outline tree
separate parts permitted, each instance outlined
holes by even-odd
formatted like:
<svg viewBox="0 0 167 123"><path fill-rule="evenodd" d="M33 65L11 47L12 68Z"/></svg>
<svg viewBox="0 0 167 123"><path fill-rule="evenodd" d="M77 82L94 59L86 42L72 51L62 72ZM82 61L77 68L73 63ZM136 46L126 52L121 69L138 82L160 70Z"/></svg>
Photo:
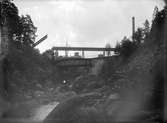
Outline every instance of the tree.
<svg viewBox="0 0 167 123"><path fill-rule="evenodd" d="M157 6L156 5L153 12L153 16L152 14L153 18L153 20L154 20L156 16L159 11Z"/></svg>
<svg viewBox="0 0 167 123"><path fill-rule="evenodd" d="M142 27L137 28L137 30L134 34L133 37L134 41L138 46L142 43L144 42L145 38L147 38L150 32L150 25L148 20L146 20L143 25L145 27L141 28Z"/></svg>
<svg viewBox="0 0 167 123"><path fill-rule="evenodd" d="M23 16L23 14L20 19L20 29L21 33L20 31L19 41L24 45L32 45L34 43L36 36L36 34L35 34L37 30L37 29L34 25L31 19L30 15Z"/></svg>
<svg viewBox="0 0 167 123"><path fill-rule="evenodd" d="M43 53L43 56L48 57L46 58L53 59L54 57L54 51L51 49L47 50Z"/></svg>
<svg viewBox="0 0 167 123"><path fill-rule="evenodd" d="M1 13L1 17L0 18L1 24L7 23L7 25L9 29L9 38L12 39L13 35L14 34L18 34L19 28L19 20L18 9L15 5L15 4L10 1L12 0L2 0L4 1L0 2Z"/></svg>
<svg viewBox="0 0 167 123"><path fill-rule="evenodd" d="M121 43L116 45L116 50L115 48L116 51L115 52L121 56L125 58L129 57L137 48L137 44L134 42L130 41L130 38L129 40L126 36L122 39Z"/></svg>
<svg viewBox="0 0 167 123"><path fill-rule="evenodd" d="M144 38L145 38L149 35L150 31L150 25L148 20L146 18L146 21L144 23L144 30L143 28L144 34Z"/></svg>
<svg viewBox="0 0 167 123"><path fill-rule="evenodd" d="M143 28L138 28L136 32L135 32L133 36L134 42L138 45L142 44L140 43L143 42L144 38L144 35Z"/></svg>
<svg viewBox="0 0 167 123"><path fill-rule="evenodd" d="M14 43L17 47L21 47L21 45L27 45L31 46L34 43L36 35L35 34L37 30L37 29L34 25L32 21L30 16L29 15L23 16L20 17L18 14L18 9L12 1L13 0L2 0L4 1L0 2L1 12L0 18L1 24L2 24L6 23L9 30L9 37L10 43Z"/></svg>

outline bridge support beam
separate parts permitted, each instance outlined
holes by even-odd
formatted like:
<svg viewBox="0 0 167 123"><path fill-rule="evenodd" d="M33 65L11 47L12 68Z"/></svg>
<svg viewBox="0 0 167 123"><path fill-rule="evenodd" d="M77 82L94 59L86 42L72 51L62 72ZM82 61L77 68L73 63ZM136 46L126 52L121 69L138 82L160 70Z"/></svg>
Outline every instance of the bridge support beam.
<svg viewBox="0 0 167 123"><path fill-rule="evenodd" d="M82 58L84 58L85 57L84 52L84 50L82 50Z"/></svg>
<svg viewBox="0 0 167 123"><path fill-rule="evenodd" d="M105 51L103 51L103 56L105 56Z"/></svg>
<svg viewBox="0 0 167 123"><path fill-rule="evenodd" d="M56 57L56 59L59 55L59 53L57 49L54 53L54 57Z"/></svg>
<svg viewBox="0 0 167 123"><path fill-rule="evenodd" d="M65 50L65 57L68 57L68 52L69 51Z"/></svg>

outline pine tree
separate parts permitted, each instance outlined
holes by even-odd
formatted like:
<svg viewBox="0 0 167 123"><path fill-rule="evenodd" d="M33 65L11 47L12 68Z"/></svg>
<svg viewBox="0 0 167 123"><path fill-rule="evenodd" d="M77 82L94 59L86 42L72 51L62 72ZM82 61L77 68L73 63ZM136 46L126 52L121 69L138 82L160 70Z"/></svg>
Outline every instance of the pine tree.
<svg viewBox="0 0 167 123"><path fill-rule="evenodd" d="M144 30L143 28L144 34L144 38L145 38L149 35L150 31L150 25L148 20L146 20L144 24Z"/></svg>

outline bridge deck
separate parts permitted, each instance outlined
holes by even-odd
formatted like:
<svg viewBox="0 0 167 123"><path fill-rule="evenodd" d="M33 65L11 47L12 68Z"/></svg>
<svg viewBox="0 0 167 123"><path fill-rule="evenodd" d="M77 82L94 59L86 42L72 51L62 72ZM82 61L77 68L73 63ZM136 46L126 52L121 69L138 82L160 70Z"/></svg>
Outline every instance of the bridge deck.
<svg viewBox="0 0 167 123"><path fill-rule="evenodd" d="M104 48L90 47L53 47L52 50L66 50L71 51L69 50L74 51L114 51L115 48Z"/></svg>

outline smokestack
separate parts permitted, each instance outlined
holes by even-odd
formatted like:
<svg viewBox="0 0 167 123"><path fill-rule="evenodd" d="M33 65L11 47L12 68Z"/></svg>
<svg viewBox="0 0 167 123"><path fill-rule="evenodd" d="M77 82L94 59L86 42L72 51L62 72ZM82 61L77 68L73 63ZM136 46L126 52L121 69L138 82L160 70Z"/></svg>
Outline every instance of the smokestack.
<svg viewBox="0 0 167 123"><path fill-rule="evenodd" d="M132 17L132 39L134 42L134 38L135 28L135 17Z"/></svg>

